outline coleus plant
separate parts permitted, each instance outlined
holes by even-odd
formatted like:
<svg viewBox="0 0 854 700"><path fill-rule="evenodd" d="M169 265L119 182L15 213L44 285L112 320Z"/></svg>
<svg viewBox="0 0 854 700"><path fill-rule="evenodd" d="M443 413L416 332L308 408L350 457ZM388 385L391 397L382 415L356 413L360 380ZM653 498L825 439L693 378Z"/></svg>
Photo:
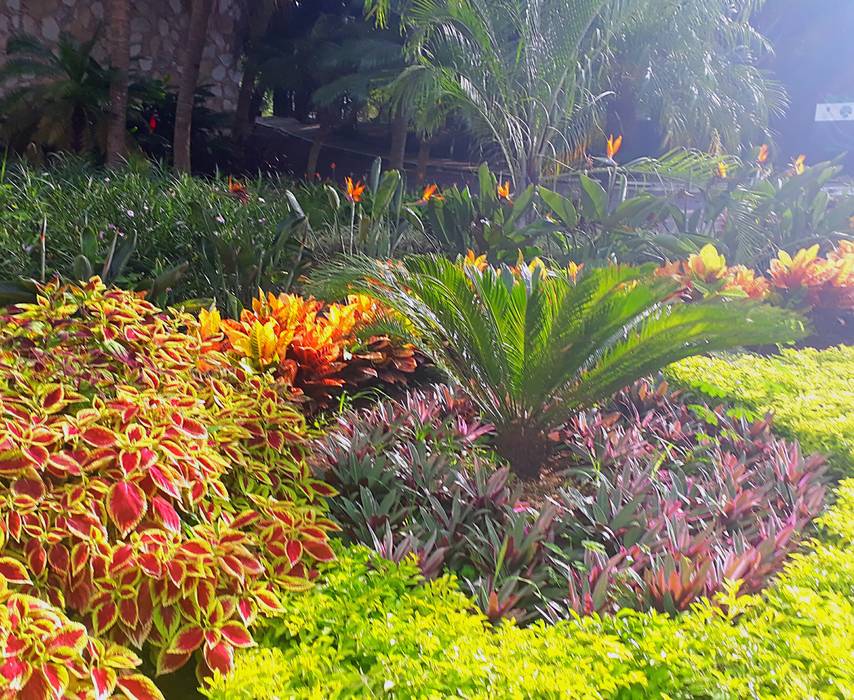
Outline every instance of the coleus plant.
<svg viewBox="0 0 854 700"><path fill-rule="evenodd" d="M36 303L10 307L0 319L0 556L5 565L18 572L20 590L84 620L94 638L150 651L159 674L177 670L197 654L199 673L230 670L234 649L253 644L249 629L258 616L278 611L286 595L311 585L316 562L334 559L326 538L335 525L324 517L323 497L333 493L328 486L312 478L304 460L306 423L292 404L289 390L263 374L252 374L205 349L198 321L190 315L163 312L133 293L106 288L97 277L82 285L49 284L41 288Z"/></svg>
<svg viewBox="0 0 854 700"><path fill-rule="evenodd" d="M8 585L29 582L27 572L20 563L8 558L0 558L0 569L3 575L0 579L0 699L11 700L15 698L105 698L120 693L132 700L162 700L162 695L150 679L133 671L142 662L135 654L115 643L101 641L89 635L84 625L72 621L53 605L41 599L15 592Z"/></svg>
<svg viewBox="0 0 854 700"><path fill-rule="evenodd" d="M412 346L393 343L386 337L372 337L363 342L358 339L358 331L374 321L378 315L379 305L366 297L353 296L344 304L326 304L315 299L286 294L277 295L260 293L251 310L244 310L239 320L223 320L216 310L200 312L200 327L207 349L224 353L253 371L268 371L291 388L295 398L304 402L311 411L327 408L346 390L352 393L374 386L405 384L418 365L418 356Z"/></svg>

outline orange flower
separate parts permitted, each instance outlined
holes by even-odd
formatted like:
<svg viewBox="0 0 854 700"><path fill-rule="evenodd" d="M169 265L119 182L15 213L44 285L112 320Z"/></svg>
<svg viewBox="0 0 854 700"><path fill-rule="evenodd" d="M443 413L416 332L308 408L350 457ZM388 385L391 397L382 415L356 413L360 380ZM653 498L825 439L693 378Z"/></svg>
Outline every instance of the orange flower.
<svg viewBox="0 0 854 700"><path fill-rule="evenodd" d="M755 271L742 265L737 265L728 269L726 276L725 290L739 290L745 293L749 298L760 300L766 296L770 289L769 281L761 276L757 276Z"/></svg>
<svg viewBox="0 0 854 700"><path fill-rule="evenodd" d="M356 203L361 201L365 188L364 184L360 182L355 183L351 177L347 177L345 180L346 188L346 196L351 202Z"/></svg>
<svg viewBox="0 0 854 700"><path fill-rule="evenodd" d="M803 175L806 169L805 165L806 159L806 155L801 154L794 160L792 165L795 175Z"/></svg>
<svg viewBox="0 0 854 700"><path fill-rule="evenodd" d="M476 255L473 250L469 249L463 261L464 267L473 267L481 271L483 271L488 265L486 255Z"/></svg>
<svg viewBox="0 0 854 700"><path fill-rule="evenodd" d="M249 200L249 194L247 189L243 184L229 176L228 179L228 189L229 193L239 200L244 203Z"/></svg>
<svg viewBox="0 0 854 700"><path fill-rule="evenodd" d="M722 179L726 179L728 174L728 167L724 161L720 161L717 166L717 172L718 176Z"/></svg>
<svg viewBox="0 0 854 700"><path fill-rule="evenodd" d="M713 244L707 244L700 250L699 254L691 255L688 259L687 264L687 268L694 277L699 280L705 282L712 282L717 281L723 278L726 272L726 260L724 256L719 253Z"/></svg>
<svg viewBox="0 0 854 700"><path fill-rule="evenodd" d="M613 134L607 139L606 146L607 159L613 160L620 150L622 145L623 137L621 134L615 138Z"/></svg>
<svg viewBox="0 0 854 700"><path fill-rule="evenodd" d="M757 162L764 165L767 161L769 157L769 148L768 144L762 144L759 149L757 157Z"/></svg>
<svg viewBox="0 0 854 700"><path fill-rule="evenodd" d="M499 198L509 202L511 201L510 186L510 182L506 181L503 185L499 182L497 189L497 194Z"/></svg>
<svg viewBox="0 0 854 700"><path fill-rule="evenodd" d="M438 192L438 186L434 184L426 186L423 192L421 200L419 200L419 204L425 204L431 200L441 201L445 198L440 194Z"/></svg>
<svg viewBox="0 0 854 700"><path fill-rule="evenodd" d="M575 283L578 277L584 266L584 264L579 265L573 261L570 261L567 268L569 275L570 279Z"/></svg>

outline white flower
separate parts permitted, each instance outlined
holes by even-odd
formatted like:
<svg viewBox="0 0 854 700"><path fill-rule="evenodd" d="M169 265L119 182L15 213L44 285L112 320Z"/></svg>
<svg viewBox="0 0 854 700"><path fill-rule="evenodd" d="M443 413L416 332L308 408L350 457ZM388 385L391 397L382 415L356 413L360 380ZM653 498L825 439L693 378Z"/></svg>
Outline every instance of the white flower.
<svg viewBox="0 0 854 700"><path fill-rule="evenodd" d="M126 212L127 216L130 218L134 218L135 214L133 210L128 209Z"/></svg>
<svg viewBox="0 0 854 700"><path fill-rule="evenodd" d="M220 214L221 215L217 215L215 218L216 221L221 224L225 224L225 220L223 216Z"/></svg>

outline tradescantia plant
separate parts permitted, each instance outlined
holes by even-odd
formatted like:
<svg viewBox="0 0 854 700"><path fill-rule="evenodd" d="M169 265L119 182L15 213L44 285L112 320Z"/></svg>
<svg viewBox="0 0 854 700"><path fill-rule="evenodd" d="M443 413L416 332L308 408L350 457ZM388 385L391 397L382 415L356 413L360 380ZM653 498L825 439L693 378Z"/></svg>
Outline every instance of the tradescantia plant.
<svg viewBox="0 0 854 700"><path fill-rule="evenodd" d="M108 289L96 278L84 285L40 287L37 303L10 307L0 320L0 577L86 623L97 640L143 649L153 660L159 674L177 670L196 656L201 673L230 670L234 649L253 644L250 629L258 617L281 610L286 595L310 587L317 562L334 558L326 536L335 526L325 518L321 499L332 490L311 477L304 459L306 427L304 419L292 405L288 388L261 374L251 374L204 345L195 316L164 313L132 292Z"/></svg>
<svg viewBox="0 0 854 700"><path fill-rule="evenodd" d="M805 333L802 321L795 314L748 301L704 300L691 305L680 302L677 282L654 275L655 266L590 268L577 277L577 269L549 271L542 263L498 268L449 260L436 256L415 256L395 264L359 258L337 262L315 278L315 286L332 295L358 293L371 296L405 317L407 324L388 322L383 327L411 337L471 396L486 420L496 427L496 449L522 478L535 478L552 451L548 433L574 409L591 406L638 379L680 359L715 350L800 339Z"/></svg>

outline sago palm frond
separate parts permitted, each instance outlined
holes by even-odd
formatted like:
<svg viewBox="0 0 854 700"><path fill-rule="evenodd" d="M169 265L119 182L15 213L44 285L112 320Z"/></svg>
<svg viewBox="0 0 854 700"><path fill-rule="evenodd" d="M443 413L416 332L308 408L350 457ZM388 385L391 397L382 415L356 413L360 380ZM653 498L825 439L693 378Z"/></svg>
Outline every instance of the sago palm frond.
<svg viewBox="0 0 854 700"><path fill-rule="evenodd" d="M609 267L591 270L574 281L567 271L547 271L541 266L480 269L436 256L416 256L393 264L362 258L337 262L314 278L314 289L332 297L357 292L375 298L406 319L411 335L436 363L473 398L485 418L496 425L497 448L520 475L535 476L548 454L547 434L573 411L597 403L632 382L679 360L699 353L799 339L805 331L798 315L749 301L708 300L686 305L679 299L674 281L656 276L652 267Z"/></svg>

